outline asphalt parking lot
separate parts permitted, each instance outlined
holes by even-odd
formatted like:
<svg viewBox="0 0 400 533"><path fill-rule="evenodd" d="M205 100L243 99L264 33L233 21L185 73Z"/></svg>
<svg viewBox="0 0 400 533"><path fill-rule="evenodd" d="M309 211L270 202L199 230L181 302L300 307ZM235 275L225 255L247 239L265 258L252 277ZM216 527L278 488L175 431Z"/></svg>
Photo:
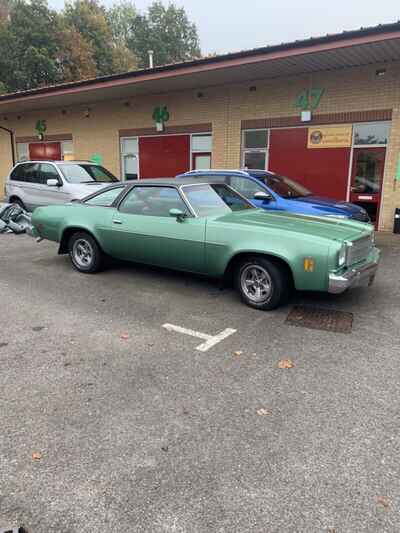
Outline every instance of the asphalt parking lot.
<svg viewBox="0 0 400 533"><path fill-rule="evenodd" d="M348 335L294 327L285 323L290 305L268 314L245 307L231 289L220 291L216 282L163 270L120 264L98 275L81 275L72 269L66 256L57 256L55 243L36 243L27 236L0 236L0 359L1 363L0 528L23 526L28 533L137 532L383 533L400 531L400 237L380 235L384 258L374 286L339 296L296 294L290 303L305 303L354 313L353 332ZM227 328L237 330L205 353L195 349L203 340L161 327L167 323L214 336ZM282 359L291 359L293 368L278 368Z"/></svg>

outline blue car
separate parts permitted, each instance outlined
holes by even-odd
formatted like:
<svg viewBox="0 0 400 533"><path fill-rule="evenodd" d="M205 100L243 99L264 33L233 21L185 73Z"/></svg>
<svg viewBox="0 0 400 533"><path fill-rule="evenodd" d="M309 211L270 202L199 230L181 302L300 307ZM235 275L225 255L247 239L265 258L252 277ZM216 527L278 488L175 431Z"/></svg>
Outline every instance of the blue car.
<svg viewBox="0 0 400 533"><path fill-rule="evenodd" d="M191 177L219 179L239 192L257 207L272 211L274 210L287 211L300 214L341 218L348 218L359 221L369 223L370 219L366 211L362 208L352 203L315 196L303 186L288 178L269 171L257 170L195 170L178 175L177 178Z"/></svg>

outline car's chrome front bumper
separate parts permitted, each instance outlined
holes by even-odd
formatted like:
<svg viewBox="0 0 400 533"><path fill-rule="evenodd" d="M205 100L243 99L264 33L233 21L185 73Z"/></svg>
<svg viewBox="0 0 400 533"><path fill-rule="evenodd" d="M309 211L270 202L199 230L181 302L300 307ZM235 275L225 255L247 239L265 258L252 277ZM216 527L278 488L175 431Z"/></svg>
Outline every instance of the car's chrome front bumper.
<svg viewBox="0 0 400 533"><path fill-rule="evenodd" d="M368 262L358 267L351 267L347 270L339 274L333 273L329 273L329 280L328 291L329 293L338 294L343 292L348 289L363 285L367 285L369 286L373 283L378 267L380 259L380 250L375 247L370 257Z"/></svg>

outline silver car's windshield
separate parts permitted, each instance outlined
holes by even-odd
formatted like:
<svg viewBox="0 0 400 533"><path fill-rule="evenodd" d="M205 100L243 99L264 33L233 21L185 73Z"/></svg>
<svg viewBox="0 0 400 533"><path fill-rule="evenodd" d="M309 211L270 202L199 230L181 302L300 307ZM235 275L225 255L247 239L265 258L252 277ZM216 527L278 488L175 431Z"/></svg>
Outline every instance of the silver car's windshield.
<svg viewBox="0 0 400 533"><path fill-rule="evenodd" d="M61 170L66 180L70 183L76 184L83 183L91 183L95 182L106 183L118 182L117 178L102 166L86 163L79 164L75 163L65 164L60 165Z"/></svg>
<svg viewBox="0 0 400 533"><path fill-rule="evenodd" d="M208 184L190 185L182 187L182 190L196 214L201 217L214 215L225 214L235 211L240 211L248 209L254 209L254 206L237 193L231 188L222 183L220 184Z"/></svg>

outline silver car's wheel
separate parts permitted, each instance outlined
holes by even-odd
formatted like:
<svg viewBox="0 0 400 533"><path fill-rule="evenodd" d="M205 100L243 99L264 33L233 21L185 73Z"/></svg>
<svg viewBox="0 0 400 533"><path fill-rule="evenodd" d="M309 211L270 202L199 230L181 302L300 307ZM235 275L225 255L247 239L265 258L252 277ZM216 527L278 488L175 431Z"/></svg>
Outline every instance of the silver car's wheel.
<svg viewBox="0 0 400 533"><path fill-rule="evenodd" d="M248 265L242 270L240 281L243 293L250 301L259 304L267 302L270 298L272 294L272 280L268 271L260 265Z"/></svg>
<svg viewBox="0 0 400 533"><path fill-rule="evenodd" d="M80 267L85 269L90 268L93 261L94 256L94 252L92 247L89 241L85 239L81 238L73 242L72 253L74 262Z"/></svg>
<svg viewBox="0 0 400 533"><path fill-rule="evenodd" d="M86 273L93 273L98 271L101 269L104 257L102 252L97 242L90 234L83 232L77 232L70 237L68 245L68 248L71 261L74 267L81 272Z"/></svg>

